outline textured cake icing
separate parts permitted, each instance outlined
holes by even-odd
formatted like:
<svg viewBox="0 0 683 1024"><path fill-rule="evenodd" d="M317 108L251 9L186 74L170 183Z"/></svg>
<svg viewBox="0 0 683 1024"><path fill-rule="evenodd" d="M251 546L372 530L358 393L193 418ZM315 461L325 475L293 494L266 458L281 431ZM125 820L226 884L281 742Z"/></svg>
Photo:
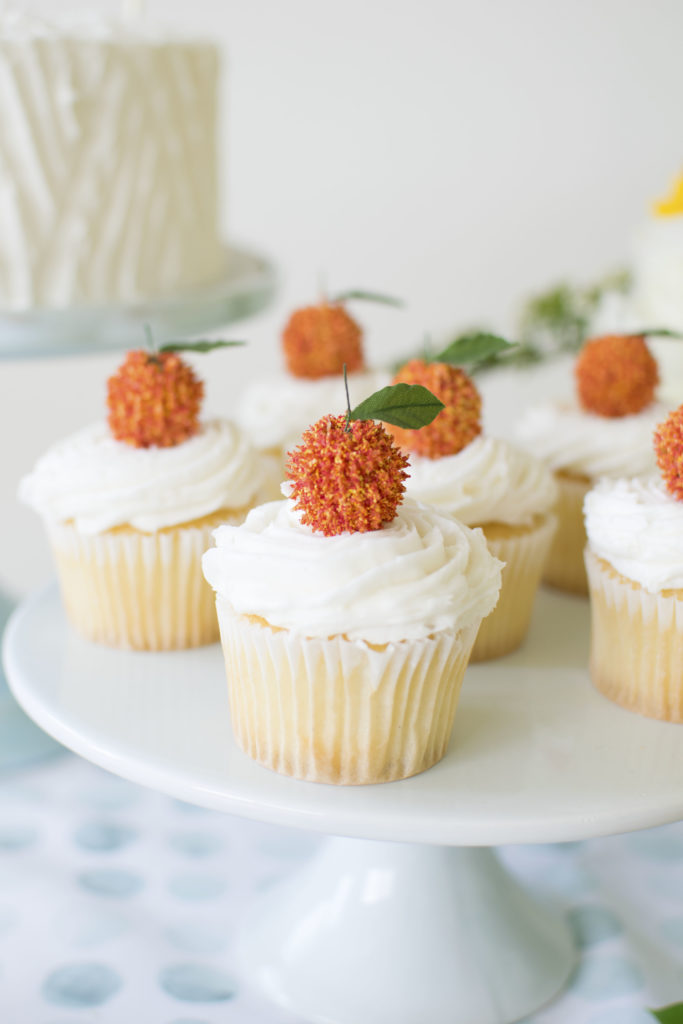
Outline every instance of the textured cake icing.
<svg viewBox="0 0 683 1024"><path fill-rule="evenodd" d="M652 473L656 467L652 443L653 432L666 415L667 407L659 403L652 403L639 413L633 415L610 418L586 412L574 402L541 404L527 409L518 422L515 433L516 441L554 469L590 477L607 476L612 478L629 475L638 476Z"/></svg>
<svg viewBox="0 0 683 1024"><path fill-rule="evenodd" d="M549 513L556 499L556 485L553 475L541 460L501 439L479 436L456 454L434 460L411 453L409 475L406 485L407 494L418 501L448 512L469 526L493 522L515 525L530 525L536 515Z"/></svg>
<svg viewBox="0 0 683 1024"><path fill-rule="evenodd" d="M602 480L586 496L584 507L587 533L590 545L595 554L607 561L622 575L637 582L650 592L683 588L683 503L671 497L660 478L654 476L645 480L637 479Z"/></svg>
<svg viewBox="0 0 683 1024"><path fill-rule="evenodd" d="M124 26L86 18L53 25L29 16L0 14L0 308L20 310L36 306L54 308L85 304L129 303L193 289L219 279L226 257L220 243L215 129L219 54L212 44L170 40L136 33Z"/></svg>
<svg viewBox="0 0 683 1024"><path fill-rule="evenodd" d="M501 563L489 554L483 532L470 529L452 517L407 499L400 507L394 520L378 530L326 537L303 525L291 499L255 507L240 527L220 526L215 532L216 547L204 553L203 572L213 587L240 614L258 614L270 624L309 636L343 635L349 639L381 644L430 636L443 630L459 630L478 622L495 607L501 583Z"/></svg>
<svg viewBox="0 0 683 1024"><path fill-rule="evenodd" d="M254 499L263 483L264 469L244 434L227 420L213 419L202 424L199 433L179 445L162 448L136 448L113 438L104 422L94 424L55 444L38 461L32 472L20 482L20 498L31 506L49 522L74 522L81 534L95 534L126 523L143 532L152 532L210 514L223 508L240 509Z"/></svg>

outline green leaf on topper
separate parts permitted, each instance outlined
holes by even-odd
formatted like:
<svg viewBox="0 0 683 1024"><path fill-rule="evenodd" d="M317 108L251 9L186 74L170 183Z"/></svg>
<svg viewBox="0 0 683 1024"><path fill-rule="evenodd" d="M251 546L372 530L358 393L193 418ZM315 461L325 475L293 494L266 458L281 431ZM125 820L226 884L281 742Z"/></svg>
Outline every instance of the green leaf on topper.
<svg viewBox="0 0 683 1024"><path fill-rule="evenodd" d="M651 1010L649 1011L660 1024L683 1024L683 1002L657 1010Z"/></svg>
<svg viewBox="0 0 683 1024"><path fill-rule="evenodd" d="M665 328L645 328L638 331L629 332L629 336L634 337L653 337L670 338L680 340L683 338L683 334L681 332Z"/></svg>
<svg viewBox="0 0 683 1024"><path fill-rule="evenodd" d="M348 301L367 301L401 308L404 304L401 299L383 294L359 289L352 289L338 293L329 300L333 303L342 303Z"/></svg>
<svg viewBox="0 0 683 1024"><path fill-rule="evenodd" d="M243 346L247 342L236 340L219 340L205 339L192 342L187 340L171 341L159 346L155 343L150 323L145 323L143 327L148 348L152 354L163 352L177 352L184 351L204 353L220 348L238 346Z"/></svg>
<svg viewBox="0 0 683 1024"><path fill-rule="evenodd" d="M486 332L472 332L460 336L453 341L441 352L431 357L429 361L447 363L455 366L481 363L518 347L516 343L512 343L498 335Z"/></svg>
<svg viewBox="0 0 683 1024"><path fill-rule="evenodd" d="M212 351L216 349L230 347L247 345L246 341L234 340L218 340L206 339L193 342L187 341L172 341L159 346L158 352L179 352L184 351L200 353L204 353Z"/></svg>
<svg viewBox="0 0 683 1024"><path fill-rule="evenodd" d="M350 430L349 422L353 420L377 420L408 429L417 429L431 423L445 405L423 385L414 385L403 383L386 386L368 397L352 410L350 405L346 365L344 365L344 379L347 401L346 429Z"/></svg>

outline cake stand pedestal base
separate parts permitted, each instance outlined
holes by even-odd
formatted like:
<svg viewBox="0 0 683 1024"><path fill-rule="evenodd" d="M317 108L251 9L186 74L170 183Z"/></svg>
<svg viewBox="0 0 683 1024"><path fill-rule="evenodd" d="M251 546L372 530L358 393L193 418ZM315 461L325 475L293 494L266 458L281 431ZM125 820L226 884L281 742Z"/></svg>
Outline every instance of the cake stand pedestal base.
<svg viewBox="0 0 683 1024"><path fill-rule="evenodd" d="M559 913L537 903L504 869L492 850L485 848L456 848L337 838L328 840L319 853L299 873L265 894L244 927L236 954L245 979L277 1003L309 1021L332 1024L512 1024L545 1004L562 989L576 963L571 936Z"/></svg>

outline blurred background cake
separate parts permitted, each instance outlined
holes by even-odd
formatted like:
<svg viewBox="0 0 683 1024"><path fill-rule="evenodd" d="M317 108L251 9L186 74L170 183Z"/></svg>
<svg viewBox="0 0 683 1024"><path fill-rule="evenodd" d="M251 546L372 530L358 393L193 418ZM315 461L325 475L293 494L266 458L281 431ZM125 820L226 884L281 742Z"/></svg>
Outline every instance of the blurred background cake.
<svg viewBox="0 0 683 1024"><path fill-rule="evenodd" d="M220 51L212 43L154 33L142 23L104 18L93 8L91 15L45 18L14 11L0 15L0 120L3 128L0 149L0 309L12 311L91 305L135 304L143 300L186 292L216 282L226 270L226 254L221 242L216 127Z"/></svg>

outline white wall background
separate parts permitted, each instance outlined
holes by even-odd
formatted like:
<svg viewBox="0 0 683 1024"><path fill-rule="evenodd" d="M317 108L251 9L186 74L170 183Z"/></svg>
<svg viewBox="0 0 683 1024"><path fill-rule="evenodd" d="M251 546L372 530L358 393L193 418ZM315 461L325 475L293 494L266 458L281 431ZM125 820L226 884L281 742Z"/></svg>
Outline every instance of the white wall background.
<svg viewBox="0 0 683 1024"><path fill-rule="evenodd" d="M279 367L278 332L291 307L315 299L321 273L331 288L364 285L403 296L409 305L405 312L360 308L371 362L411 350L426 331L437 333L476 322L506 328L523 296L560 278L587 280L626 261L630 240L653 197L664 191L683 163L681 123L683 3L672 0L398 0L148 0L147 15L181 31L210 36L225 48L228 64L221 129L225 142L226 232L270 255L282 271L282 288L274 309L234 331L250 339L249 350L213 354L200 368L208 383L208 409L227 414L242 383L265 366ZM103 355L82 358L0 363L0 580L20 594L51 575L49 558L37 518L14 501L18 479L50 441L103 415L104 382L120 357ZM28 0L27 9L56 15L62 3ZM118 3L90 0L89 8L116 11Z"/></svg>

